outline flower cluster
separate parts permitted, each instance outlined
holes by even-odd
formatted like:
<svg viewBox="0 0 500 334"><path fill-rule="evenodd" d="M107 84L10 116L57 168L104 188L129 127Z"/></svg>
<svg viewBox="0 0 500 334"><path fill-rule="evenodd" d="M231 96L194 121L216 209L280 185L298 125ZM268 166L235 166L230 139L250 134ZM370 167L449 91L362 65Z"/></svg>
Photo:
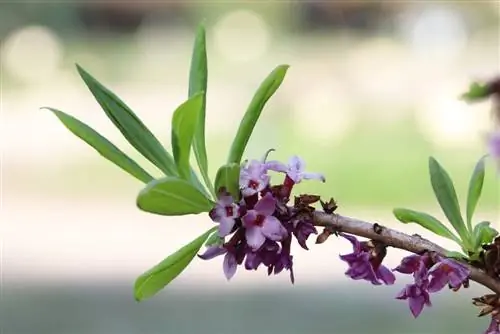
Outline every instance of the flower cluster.
<svg viewBox="0 0 500 334"><path fill-rule="evenodd" d="M342 255L341 254L340 259L348 263L349 268L345 273L347 276L355 280L366 280L375 285L379 285L383 283L387 285L392 285L395 281L395 276L388 268L382 265L382 262L386 254L386 249L385 245L371 241L367 241L361 242L351 235L340 233L339 235L345 238L351 242L353 246L353 253Z"/></svg>
<svg viewBox="0 0 500 334"><path fill-rule="evenodd" d="M488 150L490 155L497 163L499 169L500 171L500 130L491 134L489 137L489 141Z"/></svg>
<svg viewBox="0 0 500 334"><path fill-rule="evenodd" d="M460 262L431 253L427 252L422 255L413 255L403 258L399 266L393 270L405 274L412 274L415 282L407 285L396 297L397 299L408 300L410 309L414 317L418 317L425 306L431 306L430 293L434 293L440 291L447 285L456 292L461 286L468 287L468 280L470 273L468 268Z"/></svg>
<svg viewBox="0 0 500 334"><path fill-rule="evenodd" d="M209 245L204 254L199 255L200 258L207 260L224 254L223 269L225 275L228 280L233 277L237 270L238 265L244 264L246 270L257 270L260 265L267 267L268 274L277 274L285 270L289 270L292 283L294 282L293 265L293 257L290 253L293 235L301 247L307 249L306 241L311 234L317 234L312 217L313 208L309 206L310 202L304 204L304 197L297 197L293 206L288 205L293 186L305 179L315 179L325 182L324 176L317 173L309 173L305 171L305 162L297 156L292 157L287 164L276 161L266 161L271 150L260 160L252 160L246 163L240 171L239 185L240 189L238 198L234 198L224 189L218 189L219 197L215 207L210 213L211 219L219 224L218 231L221 242L215 245ZM277 185L271 185L269 171L281 172L285 174L283 182Z"/></svg>

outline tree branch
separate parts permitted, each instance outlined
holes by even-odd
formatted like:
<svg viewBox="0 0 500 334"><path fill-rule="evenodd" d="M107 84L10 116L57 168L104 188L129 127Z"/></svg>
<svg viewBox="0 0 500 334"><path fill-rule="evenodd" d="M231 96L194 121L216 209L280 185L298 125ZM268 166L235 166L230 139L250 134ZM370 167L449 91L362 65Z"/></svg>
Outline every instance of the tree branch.
<svg viewBox="0 0 500 334"><path fill-rule="evenodd" d="M438 245L417 235L411 236L383 226L377 234L374 229L374 224L353 218L346 217L336 214L330 214L320 211L315 211L314 218L316 226L330 227L340 232L344 232L382 242L388 246L406 250L413 253L420 254L425 251L433 251L442 255L445 255L447 251ZM473 266L467 265L471 271L470 279L490 289L500 295L500 281L488 275L483 271Z"/></svg>

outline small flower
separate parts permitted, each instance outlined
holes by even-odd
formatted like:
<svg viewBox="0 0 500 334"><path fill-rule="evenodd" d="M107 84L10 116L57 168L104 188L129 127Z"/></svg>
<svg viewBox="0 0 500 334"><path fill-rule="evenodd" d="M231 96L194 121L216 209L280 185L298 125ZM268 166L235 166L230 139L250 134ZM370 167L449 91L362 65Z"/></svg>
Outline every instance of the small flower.
<svg viewBox="0 0 500 334"><path fill-rule="evenodd" d="M484 333L485 334L500 334L500 324L496 319L492 317L488 328L487 329Z"/></svg>
<svg viewBox="0 0 500 334"><path fill-rule="evenodd" d="M308 238L311 234L318 234L317 230L313 224L312 221L300 220L295 220L293 224L293 233L297 240L299 244L303 249L308 250L308 248L306 244L306 242Z"/></svg>
<svg viewBox="0 0 500 334"><path fill-rule="evenodd" d="M411 255L403 258L399 266L393 269L393 271L397 271L404 274L413 274L416 283L428 279L428 267L432 264L431 259L429 255L425 254L426 255Z"/></svg>
<svg viewBox="0 0 500 334"><path fill-rule="evenodd" d="M381 285L381 281L388 286L395 282L395 276L389 269L381 264L382 261L385 254L382 255L374 251L375 247L371 246L366 242L359 242L354 236L342 233L338 234L352 243L354 252L349 254L340 255L340 259L348 263L349 267L345 274L356 281L361 279L369 281L375 285Z"/></svg>
<svg viewBox="0 0 500 334"><path fill-rule="evenodd" d="M233 200L232 196L228 195L221 195L215 207L211 212L210 215L214 221L219 223L218 233L220 237L224 237L231 233L235 224L235 219L239 217L239 207Z"/></svg>
<svg viewBox="0 0 500 334"><path fill-rule="evenodd" d="M286 230L278 219L272 215L276 208L276 201L270 192L260 199L252 210L248 210L246 214L242 218L243 224L246 229L245 234L247 244L254 250L259 249L265 242L266 238L275 241L283 239L287 234Z"/></svg>
<svg viewBox="0 0 500 334"><path fill-rule="evenodd" d="M305 172L306 165L304 160L297 156L293 156L289 159L288 164L284 164L280 162L276 161L271 161L265 164L269 170L273 170L278 172L282 172L286 173L287 177L295 184L299 183L304 179L316 179L325 182L325 177L319 173L315 173Z"/></svg>
<svg viewBox="0 0 500 334"><path fill-rule="evenodd" d="M428 281L424 280L419 284L415 283L406 285L406 286L396 297L396 299L404 300L408 299L410 310L415 318L417 318L423 309L425 305L430 307L432 305L430 299L429 293L427 289L427 285Z"/></svg>
<svg viewBox="0 0 500 334"><path fill-rule="evenodd" d="M212 259L218 256L225 254L223 261L223 271L228 281L235 275L237 268L237 262L236 258L234 254L229 252L225 247L218 245L220 246L212 246L207 249L204 254L198 256L202 259L207 260Z"/></svg>
<svg viewBox="0 0 500 334"><path fill-rule="evenodd" d="M448 283L452 289L458 289L468 280L470 273L469 269L463 264L451 259L445 258L439 258L439 260L429 271L430 280L429 287L429 292L436 292L442 290Z"/></svg>
<svg viewBox="0 0 500 334"><path fill-rule="evenodd" d="M498 162L499 168L500 166L500 131L496 131L498 132L493 133L489 136L488 147L489 153L494 160Z"/></svg>
<svg viewBox="0 0 500 334"><path fill-rule="evenodd" d="M256 251L251 250L247 253L245 263L245 268L248 270L257 270L260 265L263 264L266 266L272 265L276 260L277 255L280 249L280 247L277 242L267 239L261 247Z"/></svg>
<svg viewBox="0 0 500 334"><path fill-rule="evenodd" d="M263 190L268 186L270 178L267 174L267 170L265 164L257 160L250 160L245 167L241 169L239 181L240 187L242 190L242 195L245 197L251 196L256 194Z"/></svg>

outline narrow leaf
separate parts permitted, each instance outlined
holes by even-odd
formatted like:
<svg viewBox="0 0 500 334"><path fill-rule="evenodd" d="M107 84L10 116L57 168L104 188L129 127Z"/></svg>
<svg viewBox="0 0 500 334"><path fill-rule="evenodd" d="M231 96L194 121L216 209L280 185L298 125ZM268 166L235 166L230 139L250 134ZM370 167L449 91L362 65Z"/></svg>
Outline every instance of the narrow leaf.
<svg viewBox="0 0 500 334"><path fill-rule="evenodd" d="M52 111L64 125L68 129L75 135L84 141L96 150L102 156L142 182L146 183L151 181L154 178L150 175L134 161L112 143L89 126L75 118L59 110L52 108L42 108Z"/></svg>
<svg viewBox="0 0 500 334"><path fill-rule="evenodd" d="M134 296L137 301L141 301L151 297L161 290L179 275L190 263L196 255L208 237L217 227L213 227L197 238L160 262L159 264L147 271L137 278L134 287Z"/></svg>
<svg viewBox="0 0 500 334"><path fill-rule="evenodd" d="M130 144L139 152L167 175L172 176L176 176L177 172L173 158L163 147L159 141L127 105L112 92L101 84L80 66L76 65L80 75L91 92L108 117L120 131Z"/></svg>
<svg viewBox="0 0 500 334"><path fill-rule="evenodd" d="M171 132L172 146L174 157L180 176L187 180L191 178L190 155L192 143L198 120L198 116L202 106L203 97L203 93L198 93L179 106L174 112L172 118L172 128Z"/></svg>
<svg viewBox="0 0 500 334"><path fill-rule="evenodd" d="M207 83L208 73L206 43L206 34L204 25L200 24L197 31L192 54L189 77L189 89L188 96L191 97L198 93L203 93L202 106L198 116L198 121L193 140L193 149L201 174L208 188L213 192L213 187L208 174L208 161L206 149L205 134L206 102Z"/></svg>
<svg viewBox="0 0 500 334"><path fill-rule="evenodd" d="M189 182L176 177L166 177L151 182L140 192L137 198L137 205L141 210L152 213L163 215L172 216L192 214L197 214L210 211L215 204L209 199L197 188Z"/></svg>
<svg viewBox="0 0 500 334"><path fill-rule="evenodd" d="M474 245L475 250L477 250L484 244L488 244L492 242L494 238L500 233L489 225L492 223L485 221L479 223L475 226L473 231Z"/></svg>
<svg viewBox="0 0 500 334"><path fill-rule="evenodd" d="M472 231L472 218L478 202L481 195L484 181L485 173L485 161L484 163L485 156L478 160L470 179L467 198L467 206L466 210L467 220L467 224L469 231Z"/></svg>
<svg viewBox="0 0 500 334"><path fill-rule="evenodd" d="M456 259L461 260L465 260L468 258L465 255L459 252L455 251L447 251L445 255L447 257Z"/></svg>
<svg viewBox="0 0 500 334"><path fill-rule="evenodd" d="M216 230L209 236L205 244L207 247L218 245L223 245L224 243L224 238L219 236L219 234L217 230Z"/></svg>
<svg viewBox="0 0 500 334"><path fill-rule="evenodd" d="M426 213L411 210L403 208L394 208L393 213L398 220L403 223L415 223L438 235L452 240L460 244L460 240L443 224L439 220L432 216Z"/></svg>
<svg viewBox="0 0 500 334"><path fill-rule="evenodd" d="M487 98L491 95L491 90L488 85L476 82L472 82L474 83L471 83L467 92L463 93L459 98L469 103L481 101Z"/></svg>
<svg viewBox="0 0 500 334"><path fill-rule="evenodd" d="M458 233L465 244L470 246L470 238L461 214L459 203L453 183L450 177L443 167L433 157L429 157L429 168L431 183L436 197L444 213L451 224Z"/></svg>
<svg viewBox="0 0 500 334"><path fill-rule="evenodd" d="M230 150L227 163L240 163L245 149L251 135L264 107L267 102L280 86L283 81L289 66L287 65L280 65L273 70L262 83L255 94L240 124Z"/></svg>
<svg viewBox="0 0 500 334"><path fill-rule="evenodd" d="M225 165L221 166L217 172L215 180L215 189L217 192L223 187L232 195L235 200L239 200L239 185L240 165L235 163L230 163Z"/></svg>

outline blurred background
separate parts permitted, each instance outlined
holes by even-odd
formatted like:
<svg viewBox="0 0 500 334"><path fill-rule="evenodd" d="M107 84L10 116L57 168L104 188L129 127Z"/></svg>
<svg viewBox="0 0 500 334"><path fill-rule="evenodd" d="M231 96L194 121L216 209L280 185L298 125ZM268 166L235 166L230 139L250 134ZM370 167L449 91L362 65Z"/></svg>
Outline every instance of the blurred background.
<svg viewBox="0 0 500 334"><path fill-rule="evenodd" d="M211 176L224 161L239 120L259 83L278 63L292 65L282 86L268 104L246 152L247 157L260 157L269 148L277 149L272 158L283 159L298 153L308 162L308 170L325 173L328 183L302 183L297 191L336 197L342 214L429 236L417 226L400 226L391 215L392 207L408 207L444 218L435 202L427 174L427 159L432 154L449 170L463 204L469 176L477 159L485 152L485 136L491 128L490 103L468 106L456 99L473 79L489 79L499 71L499 34L500 2L492 1L71 1L0 1L0 23L2 192L1 228L2 252L2 284L0 329L1 334L226 333L437 333L479 333L487 327L488 319L477 319L469 298L487 292L474 284L458 295L448 291L433 296L434 307L424 311L419 321L412 318L406 302L392 300L408 280L400 275L395 286L375 288L366 283L349 281L343 274L346 268L337 255L351 251L349 243L336 238L307 252L295 248L296 285L291 287L286 273L268 278L265 272L238 272L229 284L223 277L221 259L204 262L197 260L161 294L141 304L133 301L133 279L212 225L207 216L168 218L139 212L134 199L143 185L113 166L71 133L49 112L38 108L44 106L56 107L88 123L158 176L154 170L130 148L99 107L75 71L74 63L78 63L125 101L166 145L169 141L171 112L186 98L189 66L196 24L204 19L207 29L209 67L207 135ZM499 186L490 163L476 220L489 220L499 228ZM404 253L390 250L386 263L393 268Z"/></svg>

